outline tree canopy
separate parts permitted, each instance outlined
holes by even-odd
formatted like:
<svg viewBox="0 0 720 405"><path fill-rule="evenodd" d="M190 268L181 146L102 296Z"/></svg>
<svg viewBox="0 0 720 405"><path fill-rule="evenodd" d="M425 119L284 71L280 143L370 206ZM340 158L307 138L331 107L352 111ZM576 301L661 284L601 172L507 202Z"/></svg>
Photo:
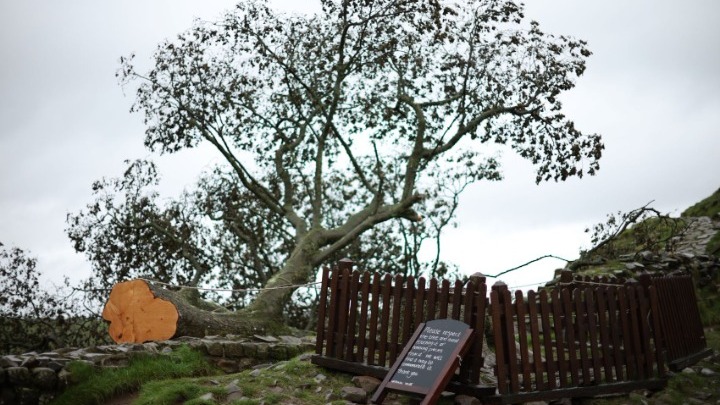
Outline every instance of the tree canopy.
<svg viewBox="0 0 720 405"><path fill-rule="evenodd" d="M376 0L324 0L319 15L277 13L263 1L242 1L217 22L197 22L191 29L158 46L150 72L136 71L133 56L122 58L119 76L124 85L133 86L137 94L132 110L145 115L145 146L163 155L209 143L226 161L200 180L198 187L174 201L161 204L153 188L158 178L151 163L133 162L124 177L95 183L96 199L85 211L68 216L68 233L79 251L85 251L100 273L143 271L166 272L165 278L189 284L217 280L228 285L290 286L311 280L318 266L353 248L379 260L408 266L413 237L434 238L451 220L462 189L476 181L501 179L500 164L489 145L504 145L534 164L537 183L596 173L603 146L599 135L581 133L563 113L560 97L583 74L589 54L585 41L544 33L537 22L525 23L522 6L512 1ZM247 307L249 311L278 317L294 288L262 290Z"/></svg>

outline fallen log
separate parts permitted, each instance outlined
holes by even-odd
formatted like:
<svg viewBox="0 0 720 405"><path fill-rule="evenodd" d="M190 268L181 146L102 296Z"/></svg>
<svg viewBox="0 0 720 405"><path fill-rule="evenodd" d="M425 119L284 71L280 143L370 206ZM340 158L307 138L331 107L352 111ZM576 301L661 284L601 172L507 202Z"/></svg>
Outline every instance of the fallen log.
<svg viewBox="0 0 720 405"><path fill-rule="evenodd" d="M250 314L243 311L231 312L220 306L201 300L198 291L193 289L185 289L178 291L172 291L145 280L138 279L116 284L113 288L102 312L102 318L109 322L109 334L116 343L140 343L151 341L166 340L182 336L204 337L210 335L220 335L229 334L248 336L259 333L265 334L277 330L280 322L262 316Z"/></svg>

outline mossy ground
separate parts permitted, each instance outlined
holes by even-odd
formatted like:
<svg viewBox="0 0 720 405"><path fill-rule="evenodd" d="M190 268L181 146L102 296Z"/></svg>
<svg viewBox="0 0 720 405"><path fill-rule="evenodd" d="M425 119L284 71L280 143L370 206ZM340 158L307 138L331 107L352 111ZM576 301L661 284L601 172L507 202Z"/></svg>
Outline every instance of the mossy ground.
<svg viewBox="0 0 720 405"><path fill-rule="evenodd" d="M203 355L187 347L181 347L176 351L167 355L157 356L138 355L132 358L127 367L98 369L89 364L81 362L74 362L69 365L73 384L51 403L55 405L103 404L112 397L135 391L145 383L156 380L192 376L216 374L220 371L214 369L205 359Z"/></svg>
<svg viewBox="0 0 720 405"><path fill-rule="evenodd" d="M183 348L178 354L133 360L128 368L120 369L104 369L99 371L85 364L77 363L72 369L76 383L51 404L107 404L113 398L135 392L132 405L173 405L177 404L192 405L247 405L274 404L287 405L346 404L341 398L342 387L353 386L352 380L353 375L329 370L319 367L300 357L266 366L257 370L248 370L234 374L221 374L215 370L198 354ZM411 403L411 398L392 395L402 403ZM231 397L232 390L228 390L228 386L234 386L240 389ZM441 399L440 404L453 404L450 399Z"/></svg>

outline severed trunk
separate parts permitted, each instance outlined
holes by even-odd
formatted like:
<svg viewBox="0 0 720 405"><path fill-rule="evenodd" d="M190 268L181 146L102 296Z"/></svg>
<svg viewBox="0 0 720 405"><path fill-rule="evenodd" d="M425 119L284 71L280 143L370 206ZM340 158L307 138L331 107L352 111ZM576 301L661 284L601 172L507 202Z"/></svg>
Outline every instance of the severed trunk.
<svg viewBox="0 0 720 405"><path fill-rule="evenodd" d="M108 332L116 343L140 343L150 341L165 340L183 336L202 337L210 335L218 335L231 334L243 336L250 336L257 334L276 333L282 326L281 319L263 314L252 314L246 311L231 312L217 305L203 301L196 290L186 289L179 291L172 291L146 281L139 279L116 284L113 288L102 313L103 318L110 323Z"/></svg>

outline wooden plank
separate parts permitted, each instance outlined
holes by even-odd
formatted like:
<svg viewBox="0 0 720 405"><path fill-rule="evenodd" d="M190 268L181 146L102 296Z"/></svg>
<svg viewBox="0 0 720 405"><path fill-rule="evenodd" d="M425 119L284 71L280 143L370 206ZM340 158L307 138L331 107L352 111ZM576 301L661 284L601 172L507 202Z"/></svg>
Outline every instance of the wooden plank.
<svg viewBox="0 0 720 405"><path fill-rule="evenodd" d="M619 316L622 329L622 336L624 355L622 359L625 367L625 374L624 376L626 380L633 380L637 379L637 373L634 360L632 337L631 332L630 319L628 305L628 301L626 296L626 292L628 288L623 286L618 289L618 316Z"/></svg>
<svg viewBox="0 0 720 405"><path fill-rule="evenodd" d="M474 346L471 350L473 351L472 360L472 365L470 375L470 381L477 384L480 380L480 372L484 362L482 351L486 324L487 296L487 286L483 280L477 287L477 292L473 295L474 305L473 304L475 321L474 326L475 331Z"/></svg>
<svg viewBox="0 0 720 405"><path fill-rule="evenodd" d="M360 290L362 295L361 300L359 325L358 330L358 351L356 361L361 362L366 362L365 353L367 340L368 326L370 290L370 281L371 277L369 272L363 272L362 277Z"/></svg>
<svg viewBox="0 0 720 405"><path fill-rule="evenodd" d="M520 392L519 379L519 373L517 361L517 349L514 338L515 334L514 330L513 311L511 300L511 294L505 285L505 289L501 291L502 295L501 304L505 319L504 326L505 326L504 341L507 346L506 353L507 357L510 381L510 388L512 392Z"/></svg>
<svg viewBox="0 0 720 405"><path fill-rule="evenodd" d="M660 378L665 377L665 373L664 354L665 348L662 334L662 330L658 299L656 287L654 285L649 288L652 319L653 340L655 345L656 362L657 368L657 373Z"/></svg>
<svg viewBox="0 0 720 405"><path fill-rule="evenodd" d="M452 296L452 318L457 320L461 320L460 313L461 315L461 305L463 301L462 299L463 291L463 282L460 280L456 280Z"/></svg>
<svg viewBox="0 0 720 405"><path fill-rule="evenodd" d="M563 313L561 299L560 289L556 288L551 291L551 296L553 316L555 337L555 349L558 366L558 375L560 387L568 387L568 372L569 366L564 343L565 334L563 328Z"/></svg>
<svg viewBox="0 0 720 405"><path fill-rule="evenodd" d="M476 289L476 284L471 278L466 285L463 293L463 312L461 321L473 328L474 326L473 301ZM476 330L471 341L468 357L461 364L458 381L472 383L470 379L471 371L473 364L476 344L479 336L483 336L484 330Z"/></svg>
<svg viewBox="0 0 720 405"><path fill-rule="evenodd" d="M389 358L389 363L391 364L395 362L398 353L398 349L402 347L399 338L402 326L400 317L402 308L403 282L403 275L397 274L394 279L392 301L392 315L390 327Z"/></svg>
<svg viewBox="0 0 720 405"><path fill-rule="evenodd" d="M430 281L428 291L426 317L423 319L427 321L435 319L436 309L436 303L438 292L438 282L436 278L432 278Z"/></svg>
<svg viewBox="0 0 720 405"><path fill-rule="evenodd" d="M403 324L400 341L403 346L407 343L416 327L413 327L413 316L415 288L415 280L413 276L408 276L405 282L403 300Z"/></svg>
<svg viewBox="0 0 720 405"><path fill-rule="evenodd" d="M655 281L655 283L658 287L659 301L662 317L663 334L665 338L666 347L668 352L668 361L671 362L675 359L681 356L680 350L682 338L679 336L681 332L677 320L677 306L672 305L670 286L664 277Z"/></svg>
<svg viewBox="0 0 720 405"><path fill-rule="evenodd" d="M533 359L535 379L535 389L541 391L545 389L543 378L543 374L542 355L540 343L540 336L538 324L539 319L538 314L536 298L536 292L531 290L527 292L528 306L528 313L530 328L530 332L533 355ZM546 357L548 364L553 363L552 357L548 358ZM549 375L547 379L551 379Z"/></svg>
<svg viewBox="0 0 720 405"><path fill-rule="evenodd" d="M508 374L506 358L506 345L503 339L504 332L503 332L500 297L501 292L493 286L492 290L490 294L491 304L490 308L491 312L493 332L496 355L496 375L498 387L498 392L502 395L509 393L508 382Z"/></svg>
<svg viewBox="0 0 720 405"><path fill-rule="evenodd" d="M587 351L587 328L586 319L587 315L584 297L586 297L588 288L578 288L573 293L576 314L577 336L578 347L581 361L582 377L582 385L591 385L590 367L590 363Z"/></svg>
<svg viewBox="0 0 720 405"><path fill-rule="evenodd" d="M547 365L546 369L547 373L547 389L553 389L557 388L556 375L557 366L554 357L552 341L552 330L550 320L551 314L550 305L548 301L548 294L546 290L542 290L540 293L540 316L542 324L543 333L543 341L546 361ZM545 388L542 383L542 375L540 375L538 384L539 390Z"/></svg>
<svg viewBox="0 0 720 405"><path fill-rule="evenodd" d="M598 327L600 334L600 347L602 351L602 355L604 374L606 383L613 383L613 376L612 367L613 367L611 351L612 345L610 338L610 331L616 326L612 324L608 324L608 316L607 287L601 286L596 289L596 300L598 311ZM600 378L598 375L598 382Z"/></svg>
<svg viewBox="0 0 720 405"><path fill-rule="evenodd" d="M601 357L598 345L598 327L597 323L598 319L598 313L595 296L596 294L596 288L588 288L586 291L586 301L587 323L589 335L590 356L591 356L593 371L593 384L600 384L602 379L601 370Z"/></svg>
<svg viewBox="0 0 720 405"><path fill-rule="evenodd" d="M688 297L685 302L692 308L689 311L689 317L688 319L692 326L693 334L695 337L696 346L693 348L693 352L703 351L707 347L707 343L702 322L697 304L698 301L693 283L692 278L688 276L684 284L687 292L685 296Z"/></svg>
<svg viewBox="0 0 720 405"><path fill-rule="evenodd" d="M370 327L368 336L369 340L368 349L367 363L371 365L376 365L376 349L378 341L377 339L378 333L378 321L380 317L379 309L381 285L381 275L378 273L374 273L373 277L371 293Z"/></svg>
<svg viewBox="0 0 720 405"><path fill-rule="evenodd" d="M347 331L346 342L345 360L350 361L354 361L354 354L356 347L356 334L358 311L358 290L360 273L357 271L353 271L350 280L350 291L348 299L350 301L348 325Z"/></svg>
<svg viewBox="0 0 720 405"><path fill-rule="evenodd" d="M627 293L629 305L630 323L635 364L637 368L637 373L636 378L641 379L645 377L645 369L643 359L643 353L642 344L641 344L639 311L637 297L636 293L637 289L635 286L628 286Z"/></svg>
<svg viewBox="0 0 720 405"><path fill-rule="evenodd" d="M341 277L338 282L338 287L340 290L340 296L339 301L336 305L336 314L338 318L338 327L336 333L336 348L334 352L336 357L340 358L344 355L345 339L347 336L347 328L348 299L349 299L348 295L350 284L350 274L347 268L341 270Z"/></svg>
<svg viewBox="0 0 720 405"><path fill-rule="evenodd" d="M651 345L651 339L650 326L651 316L649 308L649 302L645 293L645 289L640 287L637 291L640 315L639 319L641 335L641 341L643 356L645 363L645 378L650 378L653 376L654 360L654 351Z"/></svg>
<svg viewBox="0 0 720 405"><path fill-rule="evenodd" d="M318 317L316 337L316 354L321 355L324 343L325 343L325 333L327 326L326 322L327 310L327 296L328 292L329 270L327 266L322 267L321 282L321 286L319 295L318 312Z"/></svg>
<svg viewBox="0 0 720 405"><path fill-rule="evenodd" d="M570 289L563 289L561 293L564 314L566 339L566 344L569 360L569 370L571 378L571 385L576 386L580 384L579 373L580 369L577 356L577 346L575 342L575 322L573 317L572 300Z"/></svg>
<svg viewBox="0 0 720 405"><path fill-rule="evenodd" d="M329 315L330 315L327 335L326 356L331 357L335 357L335 347L334 340L337 333L337 328L336 324L338 316L337 317L338 311L337 306L339 299L338 283L340 270L337 267L332 270L330 285L330 294L331 292L330 300Z"/></svg>
<svg viewBox="0 0 720 405"><path fill-rule="evenodd" d="M391 302L390 300L392 288L392 277L388 274L386 274L383 281L382 288L382 309L380 331L379 357L378 364L384 367L387 363L387 353L388 347L387 347L389 335L389 326L391 306Z"/></svg>
<svg viewBox="0 0 720 405"><path fill-rule="evenodd" d="M625 379L624 368L625 363L622 356L622 347L623 345L620 332L622 330L621 323L622 322L618 313L618 288L614 286L608 288L606 292L608 307L608 319L610 327L610 333L612 341L612 357L615 373L615 381L622 381Z"/></svg>
<svg viewBox="0 0 720 405"><path fill-rule="evenodd" d="M681 301L685 303L686 315L683 319L687 326L688 332L692 337L692 343L689 354L696 353L704 350L707 346L702 323L700 318L700 314L697 305L697 298L691 277L687 276L678 286L681 290L680 293L675 297L686 297Z"/></svg>
<svg viewBox="0 0 720 405"><path fill-rule="evenodd" d="M444 278L441 283L441 290L439 300L439 314L438 319L443 319L447 318L448 312L449 296L450 292L449 287L450 289L450 282Z"/></svg>
<svg viewBox="0 0 720 405"><path fill-rule="evenodd" d="M523 378L522 383L524 391L532 391L531 371L532 372L529 356L526 321L526 306L522 291L518 290L515 293L515 306L514 311L516 314L518 334L518 345L520 349L520 366Z"/></svg>

